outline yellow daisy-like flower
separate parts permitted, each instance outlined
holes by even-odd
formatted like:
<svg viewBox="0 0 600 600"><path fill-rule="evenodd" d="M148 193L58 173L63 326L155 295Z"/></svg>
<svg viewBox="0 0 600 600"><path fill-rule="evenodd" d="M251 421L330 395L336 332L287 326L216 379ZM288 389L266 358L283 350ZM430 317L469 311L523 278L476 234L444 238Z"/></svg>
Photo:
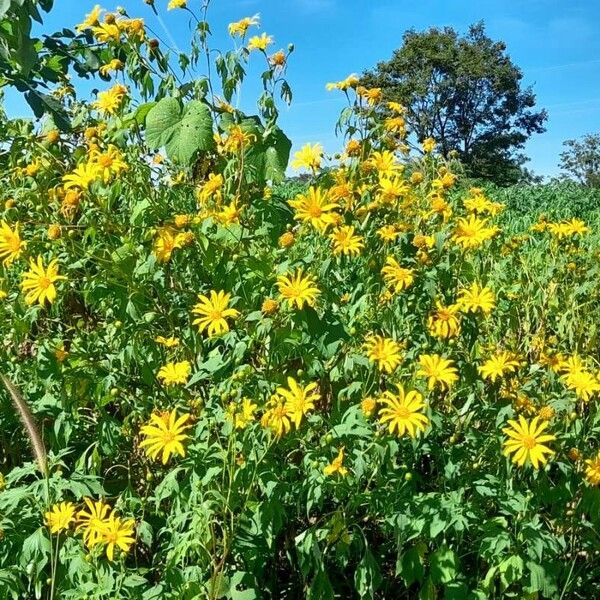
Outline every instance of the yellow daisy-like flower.
<svg viewBox="0 0 600 600"><path fill-rule="evenodd" d="M127 88L121 84L117 84L108 90L99 92L96 101L91 105L96 109L109 115L115 114L121 106L123 99L127 93Z"/></svg>
<svg viewBox="0 0 600 600"><path fill-rule="evenodd" d="M347 255L358 255L364 246L363 237L359 235L355 235L355 228L352 226L343 226L336 229L330 234L330 238L333 242L333 251L334 255L342 254Z"/></svg>
<svg viewBox="0 0 600 600"><path fill-rule="evenodd" d="M508 426L501 431L509 438L503 442L503 452L504 456L511 457L511 460L522 467L526 462L530 462L535 469L547 462L547 455L551 455L555 452L543 444L556 439L555 435L543 434L548 426L548 421L540 421L538 417L534 417L530 422L521 415L518 422L514 420L508 420Z"/></svg>
<svg viewBox="0 0 600 600"><path fill-rule="evenodd" d="M129 168L120 151L113 145L109 145L106 151L101 152L96 148L92 149L90 153L90 163L96 165L100 176L105 184L110 182L113 178L128 170Z"/></svg>
<svg viewBox="0 0 600 600"><path fill-rule="evenodd" d="M587 482L591 485L600 485L600 452L598 452L595 458L587 459L585 460L586 468L585 475Z"/></svg>
<svg viewBox="0 0 600 600"><path fill-rule="evenodd" d="M520 365L513 354L507 351L500 351L486 361L482 366L478 367L478 370L484 379L488 379L493 382L495 382L497 378L501 378L508 374L516 371Z"/></svg>
<svg viewBox="0 0 600 600"><path fill-rule="evenodd" d="M393 372L402 361L401 346L394 339L385 337L378 335L371 334L366 338L363 346L367 357L371 362L376 364L379 369L389 374Z"/></svg>
<svg viewBox="0 0 600 600"><path fill-rule="evenodd" d="M165 385L186 384L191 371L191 365L189 361L183 361L175 363L170 362L163 366L159 371L157 377L160 381L161 379Z"/></svg>
<svg viewBox="0 0 600 600"><path fill-rule="evenodd" d="M285 399L287 412L292 422L298 430L302 419L309 411L315 408L315 404L320 398L316 383L312 382L305 386L299 385L292 376L287 378L288 389L281 387L276 388L276 393L281 397Z"/></svg>
<svg viewBox="0 0 600 600"><path fill-rule="evenodd" d="M398 437L407 434L412 438L416 437L418 431L424 431L430 422L428 417L422 413L425 403L423 397L419 392L412 390L406 393L402 385L397 384L397 394L394 394L389 391L384 392L380 400L384 407L379 412L379 421L383 424L387 424L388 431L393 434L397 430Z"/></svg>
<svg viewBox="0 0 600 600"><path fill-rule="evenodd" d="M167 348L171 348L176 347L180 344L180 340L173 336L168 337L161 336L157 336L154 340L155 342L160 344Z"/></svg>
<svg viewBox="0 0 600 600"><path fill-rule="evenodd" d="M95 502L90 498L84 498L84 502L87 508L82 508L77 514L77 529L83 532L84 543L90 548L101 541L101 534L105 526L106 521L111 510L109 505L100 500Z"/></svg>
<svg viewBox="0 0 600 600"><path fill-rule="evenodd" d="M191 425L187 423L191 418L189 414L183 414L178 418L175 410L158 413L153 413L150 418L150 422L141 428L141 432L146 438L140 443L140 447L145 449L146 454L155 461L162 452L162 463L166 464L172 455L179 455L185 458L186 452L182 442L183 442L191 437L184 433Z"/></svg>
<svg viewBox="0 0 600 600"><path fill-rule="evenodd" d="M80 32L90 28L94 26L98 25L100 16L103 9L102 9L100 5L96 4L90 13L86 15L85 19L80 24L76 25L75 29Z"/></svg>
<svg viewBox="0 0 600 600"><path fill-rule="evenodd" d="M592 395L600 391L600 381L590 372L582 368L583 369L574 369L561 376L561 381L563 381L567 387L575 391L577 397L582 399L585 401L589 401Z"/></svg>
<svg viewBox="0 0 600 600"><path fill-rule="evenodd" d="M135 541L135 535L134 530L135 526L135 522L132 518L126 520L112 514L103 525L101 532L100 543L106 544L106 556L110 561L114 561L114 552L117 547L126 554Z"/></svg>
<svg viewBox="0 0 600 600"><path fill-rule="evenodd" d="M485 219L479 218L471 214L468 218L458 218L456 227L452 237L453 241L464 249L472 249L477 248L486 241L496 235L499 231L497 227L488 227Z"/></svg>
<svg viewBox="0 0 600 600"><path fill-rule="evenodd" d="M495 308L495 296L493 292L490 288L480 286L478 283L474 282L469 288L463 289L459 292L458 303L462 311L467 312L475 312L480 311L487 315Z"/></svg>
<svg viewBox="0 0 600 600"><path fill-rule="evenodd" d="M267 409L261 418L261 424L262 426L271 430L277 438L281 438L284 434L289 432L291 428L291 422L286 400L282 397L276 395L271 398L267 405Z"/></svg>
<svg viewBox="0 0 600 600"><path fill-rule="evenodd" d="M387 286L391 288L395 293L399 293L411 286L414 280L414 270L402 267L393 256L388 256L384 266L381 271Z"/></svg>
<svg viewBox="0 0 600 600"><path fill-rule="evenodd" d="M57 295L54 283L60 280L67 280L65 276L58 275L58 259L51 260L47 268L44 267L42 256L38 256L36 261L30 259L30 269L22 275L23 280L21 285L22 289L26 294L25 299L26 303L31 305L37 302L42 306L46 301L53 303Z"/></svg>
<svg viewBox="0 0 600 600"><path fill-rule="evenodd" d="M122 70L124 66L123 62L118 59L113 59L107 63L103 65L99 68L99 72L101 75L106 77L110 75L110 73Z"/></svg>
<svg viewBox="0 0 600 600"><path fill-rule="evenodd" d="M187 4L187 0L169 0L169 2L167 6L167 11L173 10L179 8L185 8Z"/></svg>
<svg viewBox="0 0 600 600"><path fill-rule="evenodd" d="M45 524L50 530L52 534L58 534L69 529L71 523L75 521L75 505L71 502L62 502L52 506L50 510L45 513Z"/></svg>
<svg viewBox="0 0 600 600"><path fill-rule="evenodd" d="M230 404L228 411L230 417L234 424L234 428L242 430L245 429L248 425L254 421L254 415L258 407L253 401L245 397L242 401L241 406L234 402Z"/></svg>
<svg viewBox="0 0 600 600"><path fill-rule="evenodd" d="M273 43L273 38L264 33L260 36L254 36L249 39L247 47L250 51L255 49L265 51L267 47Z"/></svg>
<svg viewBox="0 0 600 600"><path fill-rule="evenodd" d="M27 243L21 240L19 232L19 222L15 223L14 231L3 219L0 223L0 258L4 266L8 266L17 259L19 258Z"/></svg>
<svg viewBox="0 0 600 600"><path fill-rule="evenodd" d="M428 330L431 335L443 339L449 339L458 335L461 329L460 320L458 315L459 307L457 304L445 306L438 301L436 303L436 309L428 318Z"/></svg>
<svg viewBox="0 0 600 600"><path fill-rule="evenodd" d="M422 354L418 359L420 367L416 374L419 377L427 378L428 382L428 389L433 390L438 385L443 389L448 389L459 379L457 370L454 365L453 361L444 358L437 354Z"/></svg>
<svg viewBox="0 0 600 600"><path fill-rule="evenodd" d="M361 409L365 417L370 417L376 409L377 404L377 400L372 397L366 397L361 402Z"/></svg>
<svg viewBox="0 0 600 600"><path fill-rule="evenodd" d="M326 230L328 226L336 222L337 218L333 212L339 206L337 202L332 201L328 192L311 186L305 194L300 194L294 199L287 202L295 210L294 219L310 224L318 230L322 232Z"/></svg>
<svg viewBox="0 0 600 600"><path fill-rule="evenodd" d="M394 242L401 232L393 225L384 225L378 229L376 233L381 239L383 241L387 243Z"/></svg>
<svg viewBox="0 0 600 600"><path fill-rule="evenodd" d="M333 460L332 462L324 467L323 472L325 476L330 476L338 472L341 477L346 476L348 472L347 468L343 466L344 454L344 446L339 451L337 456Z"/></svg>
<svg viewBox="0 0 600 600"><path fill-rule="evenodd" d="M192 323L198 326L201 333L206 329L209 337L220 335L229 331L228 318L237 318L240 313L235 309L228 307L231 294L224 291L220 291L210 290L210 298L202 294L197 295L199 302L192 308L192 313L199 316Z"/></svg>
<svg viewBox="0 0 600 600"><path fill-rule="evenodd" d="M233 36L237 35L243 38L250 26L255 26L259 24L259 16L258 14L251 17L246 17L237 22L231 23L228 26L229 35Z"/></svg>
<svg viewBox="0 0 600 600"><path fill-rule="evenodd" d="M377 171L377 173L380 179L389 178L391 177L401 169L401 165L397 161L395 155L389 151L385 150L383 151L376 151L372 153L366 163L371 168Z"/></svg>
<svg viewBox="0 0 600 600"><path fill-rule="evenodd" d="M79 188L83 190L88 190L91 184L101 179L102 175L102 169L97 163L91 162L85 162L76 167L73 172L67 174L62 177L63 184L65 189L74 188Z"/></svg>
<svg viewBox="0 0 600 600"><path fill-rule="evenodd" d="M323 155L323 148L320 143L312 145L309 143L304 145L301 149L294 154L294 157L291 163L292 168L297 169L303 168L310 169L314 171L320 168Z"/></svg>
<svg viewBox="0 0 600 600"><path fill-rule="evenodd" d="M433 138L429 137L424 140L423 140L421 144L423 151L424 152L428 154L433 152L433 151L437 145L436 141Z"/></svg>
<svg viewBox="0 0 600 600"><path fill-rule="evenodd" d="M296 307L301 310L306 303L309 306L314 306L321 291L316 286L315 280L309 275L303 275L302 269L298 269L295 273L289 273L279 276L277 280L277 287L282 298L290 309Z"/></svg>
<svg viewBox="0 0 600 600"><path fill-rule="evenodd" d="M173 251L180 248L184 247L188 241L186 232L179 232L176 228L169 226L165 226L158 229L153 245L153 253L159 262L164 263L168 262L171 258Z"/></svg>

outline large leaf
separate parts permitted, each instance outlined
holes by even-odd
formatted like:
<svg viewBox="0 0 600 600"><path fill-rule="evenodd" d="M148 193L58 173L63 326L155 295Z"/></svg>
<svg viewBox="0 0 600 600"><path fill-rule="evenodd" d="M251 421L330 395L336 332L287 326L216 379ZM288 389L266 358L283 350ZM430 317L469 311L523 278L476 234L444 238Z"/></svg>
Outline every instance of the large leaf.
<svg viewBox="0 0 600 600"><path fill-rule="evenodd" d="M277 184L285 179L285 172L288 164L292 143L290 140L279 127L275 127L265 141L266 148L265 153L264 174L265 180L270 180Z"/></svg>
<svg viewBox="0 0 600 600"><path fill-rule="evenodd" d="M200 101L192 101L183 107L177 98L164 98L146 114L146 139L149 146L156 149L165 147L168 157L177 162L184 165L191 165L198 152L211 150L214 145L212 119L208 106Z"/></svg>

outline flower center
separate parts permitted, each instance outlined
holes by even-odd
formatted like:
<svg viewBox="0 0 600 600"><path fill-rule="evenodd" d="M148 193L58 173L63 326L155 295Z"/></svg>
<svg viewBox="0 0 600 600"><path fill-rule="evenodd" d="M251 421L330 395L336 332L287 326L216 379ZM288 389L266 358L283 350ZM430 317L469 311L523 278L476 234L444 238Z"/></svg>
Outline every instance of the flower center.
<svg viewBox="0 0 600 600"><path fill-rule="evenodd" d="M50 286L52 282L51 281L48 277L44 276L38 278L38 287L45 290L46 289Z"/></svg>
<svg viewBox="0 0 600 600"><path fill-rule="evenodd" d="M528 435L524 435L522 439L522 443L525 448L529 450L533 449L536 445L536 439L532 436Z"/></svg>
<svg viewBox="0 0 600 600"><path fill-rule="evenodd" d="M404 420L408 419L410 416L410 410L405 406L401 406L396 409L396 415L398 419Z"/></svg>
<svg viewBox="0 0 600 600"><path fill-rule="evenodd" d="M222 318L222 311L220 310L215 310L217 309L210 311L209 315L210 319L214 321L219 320Z"/></svg>

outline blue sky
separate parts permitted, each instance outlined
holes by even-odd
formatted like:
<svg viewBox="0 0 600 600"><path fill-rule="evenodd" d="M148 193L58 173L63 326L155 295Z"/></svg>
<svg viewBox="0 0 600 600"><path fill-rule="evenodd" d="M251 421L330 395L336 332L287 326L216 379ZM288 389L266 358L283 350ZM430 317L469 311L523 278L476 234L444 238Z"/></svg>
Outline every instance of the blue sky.
<svg viewBox="0 0 600 600"><path fill-rule="evenodd" d="M344 103L342 96L325 90L325 82L340 80L352 72L358 73L389 57L400 44L403 32L410 27L420 30L433 26L452 26L463 32L474 22L484 19L489 36L505 41L511 58L523 69L525 85L533 85L540 106L549 110L547 132L533 137L525 149L531 160L528 166L537 173L548 176L558 174L557 163L563 140L600 131L600 5L598 0L424 0L410 2L398 0L213 0L209 14L215 48L228 48L231 42L226 33L227 23L260 12L262 29L275 38L273 49L285 48L290 41L296 45L290 61L288 79L294 92L292 107L282 107L281 125L297 147L308 142L321 142L327 151L336 151L341 146L334 133L334 125ZM130 15L144 17L148 25L165 40L170 40L184 51L189 37L189 16L182 10L166 12L167 0L155 0L163 21L159 22L142 0L124 0L120 2L100 4L109 11L123 5ZM53 31L79 23L96 2L92 0L55 0L55 7L36 33ZM254 63L250 70L250 79L244 88L240 107L248 112L260 89L256 80L260 65ZM27 115L27 108L15 94L9 94L7 101L9 115ZM85 93L95 85L101 89L107 84L100 81L80 86ZM198 8L201 0L187 0L190 8Z"/></svg>

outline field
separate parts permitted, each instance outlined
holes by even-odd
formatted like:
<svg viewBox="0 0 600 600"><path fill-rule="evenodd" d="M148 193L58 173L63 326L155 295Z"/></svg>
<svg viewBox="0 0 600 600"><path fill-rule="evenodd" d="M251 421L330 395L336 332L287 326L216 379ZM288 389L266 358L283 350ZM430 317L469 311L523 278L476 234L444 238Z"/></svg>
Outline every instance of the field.
<svg viewBox="0 0 600 600"><path fill-rule="evenodd" d="M600 193L569 182L503 188L466 180L458 160L443 157L435 140L412 140L400 107L352 77L329 86L349 99L339 123L340 155L327 158L317 140L290 156L290 141L277 125L277 101L292 99L284 77L290 52L271 53L249 18L229 26L236 46L215 66L212 84L180 88L140 24L117 13L103 30L91 15L79 32L106 65L117 46L139 61L105 68L104 80L126 68L122 83L108 82L95 100L76 100L67 84L52 95L70 117L70 128L59 128L56 117L36 121L0 119L0 370L3 381L0 417L0 598L120 599L401 598L600 598L600 320ZM248 116L231 106L249 56L265 63L258 115ZM162 75L163 85L149 86L142 56ZM210 38L199 24L195 46L202 57ZM291 168L309 173L305 183L287 178Z"/></svg>

